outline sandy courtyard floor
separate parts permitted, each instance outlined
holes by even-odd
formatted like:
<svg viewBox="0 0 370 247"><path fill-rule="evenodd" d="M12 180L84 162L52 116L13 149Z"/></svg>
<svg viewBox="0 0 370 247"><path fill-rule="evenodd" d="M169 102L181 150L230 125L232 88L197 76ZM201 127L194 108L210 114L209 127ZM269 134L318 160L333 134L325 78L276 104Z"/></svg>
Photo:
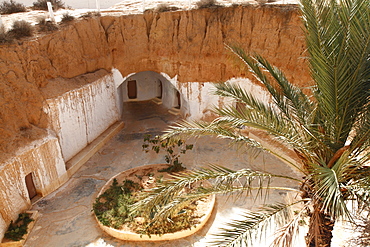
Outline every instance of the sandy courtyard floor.
<svg viewBox="0 0 370 247"><path fill-rule="evenodd" d="M99 151L64 185L56 191L42 199L33 206L32 210L38 210L40 215L24 246L34 247L111 246L131 247L138 246L169 247L176 246L180 247L187 246L207 246L210 233L215 232L226 218L235 217L242 208L252 208L254 202L248 199L235 201L225 196L217 196L216 206L211 219L204 228L194 235L186 238L169 242L165 241L156 243L144 242L140 243L122 241L111 238L98 227L92 214L92 205L97 194L104 184L114 175L128 169L147 164L164 163L164 156L151 153L146 153L142 151L143 138L145 134L160 134L170 124L179 119L179 118L170 114L161 106L147 101L127 103L123 106L126 113L122 118L126 125L124 129L111 140ZM211 163L223 165L232 169L251 168L262 170L268 170L273 173L289 175L295 175L293 171L279 160L267 154L261 153L256 157L247 152L236 152L235 148L227 146L227 142L213 138L203 138L196 141L194 149L188 152L181 160L189 169L204 166ZM286 193L281 191L270 192L269 202L283 200ZM282 186L281 181L274 181L273 184ZM283 184L297 188L297 184Z"/></svg>

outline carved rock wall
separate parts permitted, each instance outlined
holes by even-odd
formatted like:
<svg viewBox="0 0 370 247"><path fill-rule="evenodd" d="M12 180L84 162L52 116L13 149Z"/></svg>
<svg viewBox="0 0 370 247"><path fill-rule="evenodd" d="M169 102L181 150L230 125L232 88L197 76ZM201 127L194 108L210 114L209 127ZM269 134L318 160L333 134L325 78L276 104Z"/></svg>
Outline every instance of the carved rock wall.
<svg viewBox="0 0 370 247"><path fill-rule="evenodd" d="M47 127L47 120L46 116L43 112L43 103L45 99L41 89L47 85L50 79L59 77L66 78L70 78L101 69L111 70L111 53L107 43L104 31L98 19L89 19L80 21L66 27L61 31L35 39L27 40L9 46L5 45L0 47L0 153L5 155L0 155L0 160L8 158L18 146L29 142L39 137L39 133L35 133L34 129ZM24 131L29 131L28 135L25 138Z"/></svg>
<svg viewBox="0 0 370 247"><path fill-rule="evenodd" d="M50 135L42 138L31 143L31 148L18 150L17 156L0 165L0 240L1 239L11 220L16 220L19 213L29 208L31 204L25 182L26 175L32 173L33 181L37 189L37 193L42 196L49 194L56 189L68 179L64 162L62 158L59 143L57 138ZM6 224L1 224L3 221Z"/></svg>
<svg viewBox="0 0 370 247"><path fill-rule="evenodd" d="M0 239L7 224L22 209L30 205L23 177L32 171L42 195L50 193L67 179L64 162L95 138L119 117L115 95L121 80L131 74L146 71L163 72L183 95L185 113L196 119L202 115L208 117L207 106L218 100L210 97L205 97L211 86L210 82L231 80L243 84L244 88L259 91L247 79L239 80L237 78L249 76L224 47L224 44L239 44L248 52L256 52L264 56L273 64L283 69L291 81L301 86L307 86L310 82L305 52L304 38L297 8L293 6L251 6L241 7L217 8L186 11L157 13L149 11L142 15L108 16L79 20L52 34L20 41L16 44L0 46L0 206ZM108 73L115 67L122 75ZM50 135L50 129L55 132L56 137ZM71 139L77 146L70 145Z"/></svg>
<svg viewBox="0 0 370 247"><path fill-rule="evenodd" d="M38 138L40 130L33 130L46 128L48 120L42 110L45 98L40 89L46 87L51 78L69 78L103 69L110 71L112 67L118 68L124 77L130 74L148 70L165 73L172 77L177 76L178 82L212 82L223 81L233 77L246 77L246 73L224 47L225 43L238 43L249 52L256 52L268 58L271 62L285 71L289 79L299 85L305 85L310 81L304 56L305 46L297 7L291 6L249 6L157 13L149 11L142 15L108 16L81 20L65 27L59 31L42 37L21 41L16 44L0 46L0 152L4 154L1 158L8 158L16 147ZM28 131L27 136L22 133Z"/></svg>
<svg viewBox="0 0 370 247"><path fill-rule="evenodd" d="M150 70L167 73L171 78L178 74L178 80L182 82L198 82L223 81L233 77L246 76L245 71L240 71L240 67L231 57L229 52L224 48L224 44L239 44L248 52L256 52L268 58L270 62L287 72L288 78L300 85L305 85L309 80L306 62L304 58L305 44L298 9L294 6L252 6L206 9L159 13L149 12L143 15L134 16L108 17L102 18L102 23L107 34L109 46L112 50L114 68L118 68L124 77L128 74L144 70Z"/></svg>

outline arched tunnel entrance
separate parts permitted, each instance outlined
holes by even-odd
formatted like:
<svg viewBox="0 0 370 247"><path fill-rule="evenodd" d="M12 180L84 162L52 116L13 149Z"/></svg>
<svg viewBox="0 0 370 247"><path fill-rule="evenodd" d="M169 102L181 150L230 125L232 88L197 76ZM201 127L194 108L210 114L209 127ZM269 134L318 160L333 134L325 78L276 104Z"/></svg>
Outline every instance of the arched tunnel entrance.
<svg viewBox="0 0 370 247"><path fill-rule="evenodd" d="M125 114L126 108L128 102L146 101L151 100L157 104L161 104L166 109L176 108L181 111L181 102L182 97L180 92L176 88L171 81L161 74L153 71L143 71L128 76L124 79L122 83L118 88L118 95L121 114L122 118Z"/></svg>
<svg viewBox="0 0 370 247"><path fill-rule="evenodd" d="M163 130L167 129L168 127L176 122L180 121L181 117L178 115L171 114L162 104L157 104L151 100L147 100L145 101L135 101L123 102L123 107L124 111L122 117L125 124L123 131L119 136L122 141L129 140L138 140L142 141L145 135L149 134L153 136L159 135L163 134Z"/></svg>

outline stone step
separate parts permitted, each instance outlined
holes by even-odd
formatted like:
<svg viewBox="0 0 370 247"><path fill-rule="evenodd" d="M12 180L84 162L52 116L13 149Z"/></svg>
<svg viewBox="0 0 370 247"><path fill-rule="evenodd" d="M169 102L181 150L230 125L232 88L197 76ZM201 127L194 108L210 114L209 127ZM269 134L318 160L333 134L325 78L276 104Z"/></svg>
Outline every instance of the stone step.
<svg viewBox="0 0 370 247"><path fill-rule="evenodd" d="M157 105L161 105L162 104L162 100L158 98L153 98L152 101L153 102L157 104Z"/></svg>
<svg viewBox="0 0 370 247"><path fill-rule="evenodd" d="M171 110L170 108L168 112L174 115L180 115L180 109L176 108L171 108Z"/></svg>

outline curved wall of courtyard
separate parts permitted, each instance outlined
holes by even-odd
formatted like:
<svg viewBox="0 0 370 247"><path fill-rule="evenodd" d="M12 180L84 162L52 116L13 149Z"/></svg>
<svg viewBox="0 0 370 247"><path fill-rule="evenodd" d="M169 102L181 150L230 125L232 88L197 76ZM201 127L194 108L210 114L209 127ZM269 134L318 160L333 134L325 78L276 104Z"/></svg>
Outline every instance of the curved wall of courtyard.
<svg viewBox="0 0 370 247"><path fill-rule="evenodd" d="M182 116L196 119L209 117L208 107L213 104L224 104L219 99L209 96L211 83L228 80L238 83L264 97L263 91L224 47L224 44L239 44L248 52L256 52L266 57L270 62L284 70L288 78L297 85L306 86L310 84L300 17L296 6L251 6L244 6L159 13L148 11L141 15L105 16L80 20L65 26L59 31L40 37L36 37L9 45L0 46L0 185L1 192L0 223L0 240L6 226L21 211L31 205L23 179L28 173L33 172L36 185L42 195L47 195L67 180L67 172L64 163L92 141L120 117L120 101L125 99L122 88L125 80L141 72L150 71L167 80L165 87L178 90L184 103L182 105ZM72 138L76 139L77 134L81 135L76 142L70 143ZM167 101L172 103L173 99L170 94ZM53 159L48 159L48 154L53 154Z"/></svg>

